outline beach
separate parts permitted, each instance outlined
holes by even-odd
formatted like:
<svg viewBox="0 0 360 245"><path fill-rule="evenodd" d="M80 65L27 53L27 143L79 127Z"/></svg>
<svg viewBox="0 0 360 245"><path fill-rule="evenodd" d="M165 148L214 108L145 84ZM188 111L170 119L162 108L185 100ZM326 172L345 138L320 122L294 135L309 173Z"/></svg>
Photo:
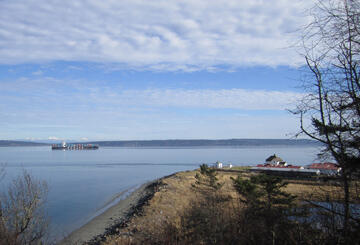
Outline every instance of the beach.
<svg viewBox="0 0 360 245"><path fill-rule="evenodd" d="M154 189L159 180L153 180L155 181L148 182L142 185L134 191L127 197L111 207L104 212L95 217L87 223L81 227L72 232L64 239L58 243L62 245L71 244L96 244L102 240L108 235L114 233L120 227L124 226L132 216L138 212L141 208L154 193Z"/></svg>

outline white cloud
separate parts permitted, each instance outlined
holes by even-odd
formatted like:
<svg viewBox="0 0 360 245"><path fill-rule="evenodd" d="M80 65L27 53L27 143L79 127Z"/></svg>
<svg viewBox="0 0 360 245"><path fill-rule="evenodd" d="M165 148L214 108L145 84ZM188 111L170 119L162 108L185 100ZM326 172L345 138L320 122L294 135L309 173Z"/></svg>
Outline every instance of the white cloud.
<svg viewBox="0 0 360 245"><path fill-rule="evenodd" d="M36 132L37 137L46 138L50 135L59 135L49 138L54 140L67 139L80 139L85 136L91 139L151 139L174 138L227 138L246 137L271 138L286 137L288 133L297 133L298 120L284 110L292 107L293 102L301 98L304 94L287 91L263 90L229 89L164 89L128 90L118 86L108 87L107 83L76 80L61 80L47 77L25 77L15 81L1 82L0 91L1 102L0 111L0 126L5 129L0 134L0 138L22 138L30 132Z"/></svg>
<svg viewBox="0 0 360 245"><path fill-rule="evenodd" d="M40 76L43 75L43 72L40 70L33 72L32 75L36 76Z"/></svg>
<svg viewBox="0 0 360 245"><path fill-rule="evenodd" d="M102 62L120 64L133 68L180 70L206 69L220 65L235 67L246 65L295 65L303 61L295 52L287 48L293 41L292 33L304 23L303 11L310 1L274 0L265 1L259 0L247 1L227 0L209 1L205 0L189 1L142 0L110 1L86 0L82 1L32 0L14 0L12 1L0 1L0 63L6 64L13 63L44 62L57 60Z"/></svg>
<svg viewBox="0 0 360 245"><path fill-rule="evenodd" d="M230 89L165 89L125 90L120 86L115 86L109 87L105 84L88 82L77 80L60 80L53 78L43 78L35 79L21 78L15 82L3 82L0 91L3 95L3 100L7 101L8 107L12 109L16 112L16 107L20 104L22 108L28 112L33 111L34 107L62 108L68 110L72 110L88 108L96 108L107 109L129 107L140 108L144 107L191 108L236 109L239 110L284 110L291 107L294 103L302 98L305 94L288 91L264 90L249 90L236 88ZM11 94L15 93L19 96L5 96L10 93Z"/></svg>
<svg viewBox="0 0 360 245"><path fill-rule="evenodd" d="M51 140L62 140L59 138L54 136L50 136L46 139Z"/></svg>
<svg viewBox="0 0 360 245"><path fill-rule="evenodd" d="M223 108L247 110L284 110L302 97L302 94L291 92L257 90L233 89L209 90L179 90L181 89L165 90L154 89L142 91L132 90L122 92L119 94L114 94L104 97L106 98L110 98L110 100L121 101L121 103L138 104L153 106L179 107L196 108Z"/></svg>

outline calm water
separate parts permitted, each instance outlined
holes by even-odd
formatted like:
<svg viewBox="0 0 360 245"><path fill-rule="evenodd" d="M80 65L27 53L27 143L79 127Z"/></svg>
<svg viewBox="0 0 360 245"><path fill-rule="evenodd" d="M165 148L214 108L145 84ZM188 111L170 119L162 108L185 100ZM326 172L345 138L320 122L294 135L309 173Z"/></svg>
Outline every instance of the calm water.
<svg viewBox="0 0 360 245"><path fill-rule="evenodd" d="M95 213L99 213L116 199L118 193L133 189L145 182L179 171L195 169L202 163L212 164L218 160L226 164L230 162L234 165L253 165L264 162L265 158L275 153L291 164L305 165L315 161L318 149L311 147L274 147L270 146L266 147L221 148L117 148L105 147L92 151L53 151L48 147L0 147L0 163L6 164L6 177L0 185L0 189L4 189L10 179L20 174L25 169L39 179L48 181L49 191L47 206L48 213L51 218L52 228L58 234L65 234L86 223Z"/></svg>

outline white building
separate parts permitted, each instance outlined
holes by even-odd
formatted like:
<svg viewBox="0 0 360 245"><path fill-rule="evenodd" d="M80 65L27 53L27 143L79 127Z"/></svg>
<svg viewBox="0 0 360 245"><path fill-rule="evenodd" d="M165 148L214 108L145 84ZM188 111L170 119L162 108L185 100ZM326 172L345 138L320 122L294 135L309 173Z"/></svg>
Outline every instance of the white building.
<svg viewBox="0 0 360 245"><path fill-rule="evenodd" d="M282 159L275 154L269 157L265 160L265 164L276 165L280 165L287 166L287 163Z"/></svg>

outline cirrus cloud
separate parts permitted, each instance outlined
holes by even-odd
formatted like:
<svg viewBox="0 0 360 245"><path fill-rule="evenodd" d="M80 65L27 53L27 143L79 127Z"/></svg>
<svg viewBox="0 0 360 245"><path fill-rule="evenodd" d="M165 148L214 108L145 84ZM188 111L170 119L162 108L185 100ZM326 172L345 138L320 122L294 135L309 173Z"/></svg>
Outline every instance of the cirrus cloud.
<svg viewBox="0 0 360 245"><path fill-rule="evenodd" d="M111 1L84 0L80 1L36 0L13 0L11 1L0 1L0 63L7 64L50 62L59 60L68 61L83 61L109 63L132 68L159 70L184 70L213 69L218 66L236 67L254 65L276 66L281 65L297 65L303 60L293 51L287 48L293 41L293 32L306 22L302 12L311 1L272 0L266 1L259 0L249 1L226 0L208 1L204 0L194 1L167 1L163 0L147 1L143 0Z"/></svg>
<svg viewBox="0 0 360 245"><path fill-rule="evenodd" d="M290 107L305 95L302 93L287 91L265 90L253 90L237 88L225 89L162 89L158 88L150 89L125 89L120 86L109 86L100 82L91 83L87 81L77 80L61 80L49 77L36 79L23 77L15 81L2 82L0 93L7 107L15 111L20 107L28 111L40 108L60 108L69 110L94 108L112 110L115 108L134 107L162 107L225 109L250 110L284 110Z"/></svg>
<svg viewBox="0 0 360 245"><path fill-rule="evenodd" d="M170 107L201 108L228 109L251 110L283 110L302 98L304 94L287 91L275 91L257 90L233 89L210 90L208 89L197 90L169 89L166 90L154 89L148 90L129 90L118 93L111 92L106 96L98 96L102 102L115 101L131 105Z"/></svg>
<svg viewBox="0 0 360 245"><path fill-rule="evenodd" d="M140 89L127 89L120 86L110 86L106 83L81 80L65 80L48 77L29 76L16 80L2 81L0 88L1 103L0 108L1 126L4 130L0 134L0 138L14 139L28 137L45 139L50 135L60 139L64 138L79 139L85 136L90 139L152 139L177 138L220 138L247 137L270 138L285 137L288 132L297 132L297 120L283 110L292 107L292 103L301 98L304 94L288 91L266 90L253 90L236 88L222 89L186 89L180 88L166 89L162 88Z"/></svg>

